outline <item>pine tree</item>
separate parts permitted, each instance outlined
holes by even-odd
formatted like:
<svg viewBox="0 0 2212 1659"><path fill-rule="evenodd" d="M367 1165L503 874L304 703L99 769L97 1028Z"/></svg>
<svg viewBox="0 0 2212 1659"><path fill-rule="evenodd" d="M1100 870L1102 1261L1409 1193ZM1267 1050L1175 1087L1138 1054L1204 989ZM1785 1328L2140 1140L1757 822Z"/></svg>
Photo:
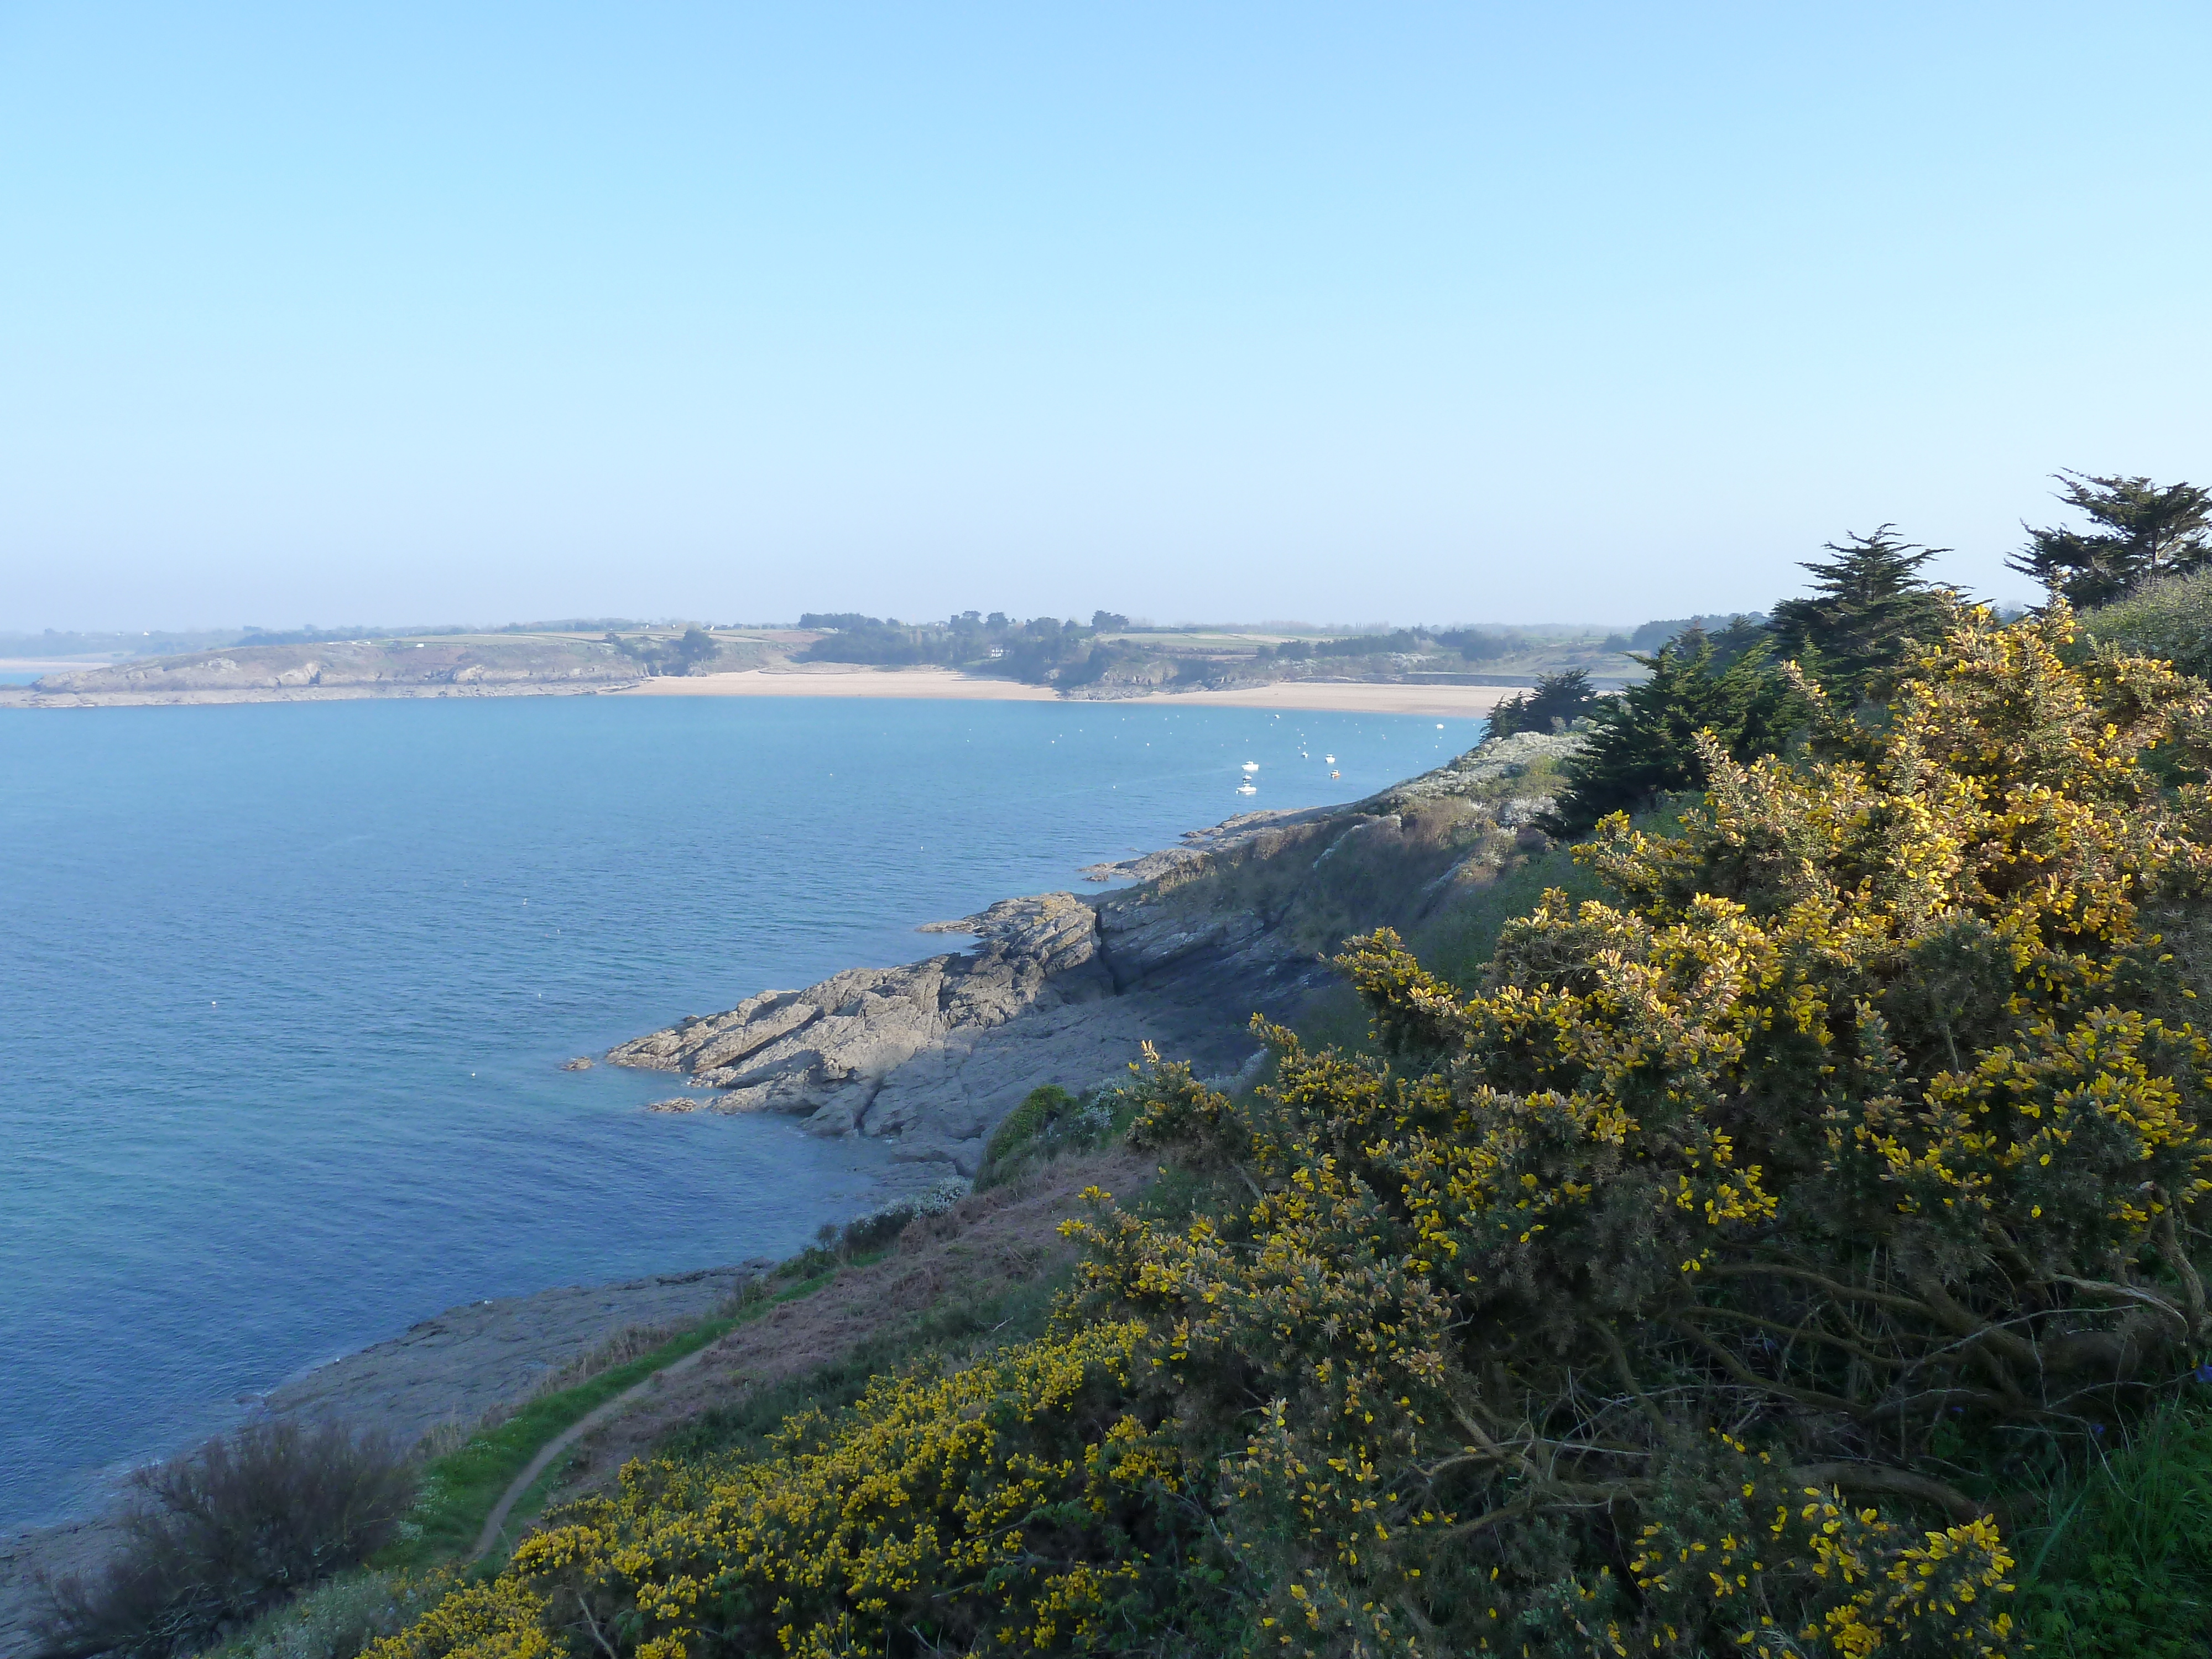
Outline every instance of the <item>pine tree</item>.
<svg viewBox="0 0 2212 1659"><path fill-rule="evenodd" d="M1555 729L1555 722L1563 727L1589 710L1598 699L1585 670L1573 669L1538 676L1534 688L1497 703L1490 718L1489 735L1499 738L1526 730L1547 733Z"/></svg>
<svg viewBox="0 0 2212 1659"><path fill-rule="evenodd" d="M1652 655L1635 658L1650 671L1648 678L1596 703L1589 713L1593 729L1587 747L1564 765L1568 784L1547 827L1560 834L1578 834L1612 812L1648 811L1662 795L1703 786L1707 780L1695 738L1708 730L1736 760L1778 752L1808 717L1802 696L1771 664L1771 647L1763 641L1723 667L1717 667L1714 643L1694 627Z"/></svg>
<svg viewBox="0 0 2212 1659"><path fill-rule="evenodd" d="M1844 543L1824 544L1835 557L1801 564L1814 578L1812 595L1782 601L1774 607L1770 625L1781 653L1802 663L1831 694L1847 703L1879 693L1883 678L1902 664L1916 643L1934 641L1942 635L1947 613L1945 594L1919 575L1920 568L1942 550L1902 541L1887 523L1870 535L1848 534Z"/></svg>
<svg viewBox="0 0 2212 1659"><path fill-rule="evenodd" d="M2194 570L2212 561L2212 492L2183 482L2161 489L2144 477L2093 476L2069 472L2053 475L2063 485L2057 497L2087 515L2099 530L2028 527L2029 545L2008 561L2008 568L2035 577L2050 593L2082 609L2113 602L2157 577Z"/></svg>

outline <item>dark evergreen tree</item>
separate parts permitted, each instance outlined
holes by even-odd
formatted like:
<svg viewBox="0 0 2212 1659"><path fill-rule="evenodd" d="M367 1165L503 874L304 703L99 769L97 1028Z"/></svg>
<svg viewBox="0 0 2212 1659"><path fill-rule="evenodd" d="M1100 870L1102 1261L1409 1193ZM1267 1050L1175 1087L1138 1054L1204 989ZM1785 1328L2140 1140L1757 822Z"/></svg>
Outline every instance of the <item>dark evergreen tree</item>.
<svg viewBox="0 0 2212 1659"><path fill-rule="evenodd" d="M1771 646L1763 641L1724 667L1717 667L1713 642L1694 627L1652 655L1636 658L1651 672L1646 679L1596 703L1589 713L1593 729L1587 746L1564 766L1567 784L1548 827L1559 834L1579 834L1615 811L1644 811L1668 793L1701 787L1708 781L1695 744L1698 732L1710 730L1729 754L1741 761L1780 751L1810 716L1803 698L1771 664Z"/></svg>
<svg viewBox="0 0 2212 1659"><path fill-rule="evenodd" d="M1904 542L1887 523L1870 535L1849 534L1844 543L1824 544L1835 557L1800 565L1814 577L1812 595L1782 601L1774 607L1770 623L1780 654L1799 660L1830 694L1846 704L1881 692L1885 678L1904 662L1916 645L1940 639L1948 614L1946 592L1919 576L1921 567L1942 550Z"/></svg>
<svg viewBox="0 0 2212 1659"><path fill-rule="evenodd" d="M1769 624L1764 617L1751 612L1730 617L1726 625L1717 631L1706 630L1713 650L1712 667L1716 672L1725 669L1743 657L1771 644Z"/></svg>
<svg viewBox="0 0 2212 1659"><path fill-rule="evenodd" d="M1539 675L1533 688L1496 704L1490 719L1490 736L1501 737L1524 731L1547 732L1565 726L1588 712L1598 700L1586 670L1572 669L1553 673Z"/></svg>
<svg viewBox="0 0 2212 1659"><path fill-rule="evenodd" d="M1693 616L1686 618L1654 620L1642 624L1626 639L1628 652L1650 652L1693 629L1701 630L1713 639L1717 653L1723 659L1721 666L1765 636L1768 617L1761 611Z"/></svg>
<svg viewBox="0 0 2212 1659"><path fill-rule="evenodd" d="M2034 576L2053 597L2063 597L2078 609L2113 602L2156 577L2194 570L2212 561L2212 492L2183 482L2161 489L2144 477L2091 476L2070 472L2052 475L2063 484L2057 497L2088 516L2097 528L2087 531L2026 526L2030 544L2007 562L2010 568Z"/></svg>

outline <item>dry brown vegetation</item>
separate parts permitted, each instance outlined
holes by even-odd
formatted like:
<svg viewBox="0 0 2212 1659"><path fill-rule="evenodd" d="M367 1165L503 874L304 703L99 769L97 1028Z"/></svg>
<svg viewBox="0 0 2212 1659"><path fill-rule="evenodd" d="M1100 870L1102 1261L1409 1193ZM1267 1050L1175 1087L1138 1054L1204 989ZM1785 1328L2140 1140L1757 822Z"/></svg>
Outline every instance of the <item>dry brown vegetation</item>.
<svg viewBox="0 0 2212 1659"><path fill-rule="evenodd" d="M972 1194L945 1213L910 1222L891 1250L879 1260L845 1268L817 1291L785 1302L721 1339L679 1376L667 1380L637 1407L580 1442L575 1459L555 1495L556 1502L608 1487L625 1462L649 1455L671 1435L717 1413L727 1413L769 1389L807 1376L847 1355L885 1342L931 1309L994 1298L1018 1285L1042 1284L1073 1262L1073 1247L1059 1235L1059 1224L1078 1209L1079 1194L1093 1184L1125 1198L1143 1188L1153 1174L1151 1164L1124 1152L1066 1158L1026 1170L1005 1184Z"/></svg>

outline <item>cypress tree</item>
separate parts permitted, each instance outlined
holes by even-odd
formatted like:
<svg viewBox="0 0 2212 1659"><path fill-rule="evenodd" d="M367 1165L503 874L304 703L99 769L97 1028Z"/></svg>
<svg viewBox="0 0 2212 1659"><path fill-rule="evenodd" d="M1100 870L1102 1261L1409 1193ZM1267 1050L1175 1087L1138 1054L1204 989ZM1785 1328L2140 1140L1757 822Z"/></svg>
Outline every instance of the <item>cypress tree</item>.
<svg viewBox="0 0 2212 1659"><path fill-rule="evenodd" d="M1823 688L1846 704L1878 693L1886 677L1901 665L1915 645L1940 638L1947 614L1944 592L1920 577L1919 569L1941 550L1905 543L1886 523L1870 535L1848 534L1844 542L1824 544L1835 557L1801 564L1813 577L1813 594L1779 602L1773 609L1770 625L1781 653L1798 660L1809 670L1816 660Z"/></svg>
<svg viewBox="0 0 2212 1659"><path fill-rule="evenodd" d="M2063 484L2057 498L2087 515L2099 529L2085 532L2057 527L2034 528L2025 525L2030 544L2008 561L2008 568L2035 577L2051 592L2081 610L2115 601L2155 578L2194 570L2212 561L2212 492L2183 482L2161 489L2144 477L2084 475L2069 472L2052 475Z"/></svg>
<svg viewBox="0 0 2212 1659"><path fill-rule="evenodd" d="M1556 834L1578 834L1612 812L1647 811L1666 794L1703 786L1708 780L1695 743L1699 733L1709 730L1731 756L1741 761L1779 751L1808 717L1802 697L1771 665L1771 645L1762 641L1722 668L1711 640L1694 627L1650 656L1635 658L1650 671L1648 678L1596 703L1589 711L1592 730L1588 745L1562 768L1569 782L1547 826Z"/></svg>
<svg viewBox="0 0 2212 1659"><path fill-rule="evenodd" d="M1564 726L1588 711L1598 701L1586 670L1577 668L1538 676L1534 687L1496 704L1490 717L1489 735L1500 738L1523 731L1552 732L1555 721Z"/></svg>

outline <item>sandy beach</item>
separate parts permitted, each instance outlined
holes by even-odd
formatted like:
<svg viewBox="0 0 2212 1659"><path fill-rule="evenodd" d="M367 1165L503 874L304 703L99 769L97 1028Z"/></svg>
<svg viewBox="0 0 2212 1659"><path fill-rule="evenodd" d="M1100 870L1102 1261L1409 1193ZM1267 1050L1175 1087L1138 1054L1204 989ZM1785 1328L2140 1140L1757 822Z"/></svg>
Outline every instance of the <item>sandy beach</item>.
<svg viewBox="0 0 2212 1659"><path fill-rule="evenodd" d="M933 667L886 669L823 666L795 671L759 670L697 676L653 678L603 696L819 696L1066 702L1049 688ZM1153 694L1142 701L1170 702L1176 707L1229 707L1480 719L1517 688L1465 685L1418 685L1372 682L1310 680L1278 683L1227 690Z"/></svg>

